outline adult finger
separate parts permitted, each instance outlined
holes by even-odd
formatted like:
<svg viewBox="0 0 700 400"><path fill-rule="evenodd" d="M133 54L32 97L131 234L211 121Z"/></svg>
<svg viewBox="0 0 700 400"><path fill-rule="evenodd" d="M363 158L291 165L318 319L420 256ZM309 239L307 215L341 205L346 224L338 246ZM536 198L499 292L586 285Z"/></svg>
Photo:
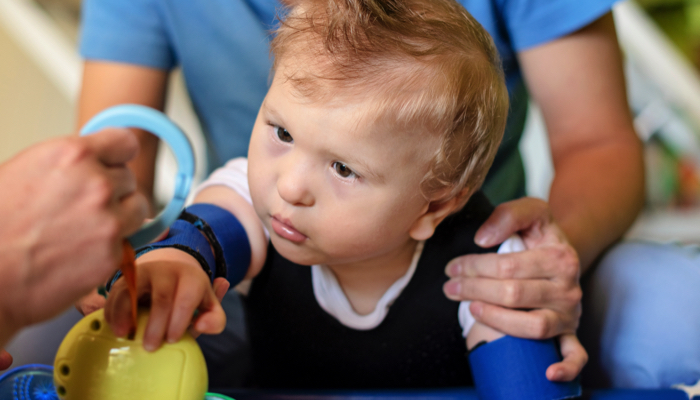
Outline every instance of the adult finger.
<svg viewBox="0 0 700 400"><path fill-rule="evenodd" d="M108 166L122 165L133 159L138 152L139 144L135 135L127 129L119 128L108 128L97 133L82 137L81 138L96 155L97 160Z"/></svg>
<svg viewBox="0 0 700 400"><path fill-rule="evenodd" d="M566 334L561 336L559 340L561 353L563 357L562 361L549 366L546 373L547 378L552 381L572 381L579 375L588 360L588 355L575 334Z"/></svg>
<svg viewBox="0 0 700 400"><path fill-rule="evenodd" d="M559 276L562 272L562 266L570 266L572 270L570 273L577 274L578 270L576 262L567 261L567 255L565 251L555 246L549 246L513 253L496 254L498 253L474 254L457 257L448 263L445 270L447 276L454 278L459 277L467 278L478 277L497 279L547 279Z"/></svg>
<svg viewBox="0 0 700 400"><path fill-rule="evenodd" d="M120 232L122 236L127 236L136 231L142 226L148 214L149 206L146 198L141 192L135 192L130 195L123 198L115 205L113 209L119 222Z"/></svg>
<svg viewBox="0 0 700 400"><path fill-rule="evenodd" d="M491 247L500 244L513 234L525 229L530 228L534 225L544 223L550 219L549 209L546 202L535 198L522 198L515 200L500 204L478 230L475 236L475 243L484 248Z"/></svg>
<svg viewBox="0 0 700 400"><path fill-rule="evenodd" d="M111 183L112 195L112 200L117 202L126 196L127 196L137 191L137 182L134 174L128 167L124 166L105 167L105 173Z"/></svg>
<svg viewBox="0 0 700 400"><path fill-rule="evenodd" d="M452 278L469 278L476 277L498 279L551 279L564 282L574 283L578 282L580 271L578 257L571 247L566 244L555 244L512 253L496 254L498 253L474 254L458 257L450 261L445 268L445 273Z"/></svg>
<svg viewBox="0 0 700 400"><path fill-rule="evenodd" d="M10 367L13 361L13 359L11 355L6 351L4 349L0 348L0 371L4 370Z"/></svg>
<svg viewBox="0 0 700 400"><path fill-rule="evenodd" d="M501 332L512 336L533 339L545 339L557 336L565 333L574 332L578 325L578 319L572 320L563 318L565 314L546 309L524 310L516 310L480 302L472 302L470 306L470 310L475 319L481 323Z"/></svg>
<svg viewBox="0 0 700 400"><path fill-rule="evenodd" d="M445 283L444 290L447 297L454 301L476 300L511 308L538 308L549 305L560 298L560 294L557 285L551 281L543 279L519 279L503 280L487 278L474 278L464 279L456 278Z"/></svg>

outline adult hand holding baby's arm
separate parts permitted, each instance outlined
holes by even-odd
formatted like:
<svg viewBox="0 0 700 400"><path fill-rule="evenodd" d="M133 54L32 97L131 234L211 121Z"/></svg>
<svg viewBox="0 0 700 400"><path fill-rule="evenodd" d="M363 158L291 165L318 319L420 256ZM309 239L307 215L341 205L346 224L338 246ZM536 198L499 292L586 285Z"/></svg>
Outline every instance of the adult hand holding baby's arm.
<svg viewBox="0 0 700 400"><path fill-rule="evenodd" d="M475 240L480 246L489 247L499 244L517 231L528 249L522 252L501 254L476 254L459 257L449 263L445 271L451 278L446 284L444 289L447 296L454 300L472 300L470 310L477 321L511 336L533 339L541 339L559 336L563 361L552 365L547 371L547 377L552 380L569 381L577 376L587 361L587 354L575 335L581 313L581 288L579 282L580 269L576 252L554 221L545 202L531 198L524 198L499 205L477 233Z"/></svg>
<svg viewBox="0 0 700 400"><path fill-rule="evenodd" d="M147 253L137 259L137 290L139 299L150 305L150 315L144 336L144 349L151 351L156 350L164 340L170 343L175 342L181 338L190 324L196 333L217 334L224 329L226 318L220 302L229 287L229 282L222 278L215 279L213 286L197 260L189 254L174 248L162 248ZM131 318L131 303L125 280L119 279L112 288L105 307L105 316L116 336L126 336L133 328ZM196 309L199 313L193 322L193 316Z"/></svg>

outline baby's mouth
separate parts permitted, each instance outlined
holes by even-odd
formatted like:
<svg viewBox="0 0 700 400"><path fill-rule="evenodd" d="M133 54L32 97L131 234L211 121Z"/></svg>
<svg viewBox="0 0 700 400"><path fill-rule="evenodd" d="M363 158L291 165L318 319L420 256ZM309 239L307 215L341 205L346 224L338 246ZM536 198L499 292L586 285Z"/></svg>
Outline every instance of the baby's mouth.
<svg viewBox="0 0 700 400"><path fill-rule="evenodd" d="M279 236L295 243L301 243L308 238L303 234L294 228L294 227L288 219L284 219L277 215L271 217L271 225L274 232Z"/></svg>

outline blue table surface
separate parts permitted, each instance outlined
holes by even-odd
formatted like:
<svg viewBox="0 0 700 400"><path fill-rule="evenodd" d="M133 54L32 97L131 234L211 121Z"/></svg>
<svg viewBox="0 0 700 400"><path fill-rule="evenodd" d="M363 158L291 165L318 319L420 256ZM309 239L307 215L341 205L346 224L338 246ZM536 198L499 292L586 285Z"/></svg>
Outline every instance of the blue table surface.
<svg viewBox="0 0 700 400"><path fill-rule="evenodd" d="M343 391L293 392L258 391L252 390L210 390L214 392L219 393L232 397L237 400L366 400L371 399L375 400L424 399L447 400L478 400L476 390L469 388L458 388L457 389L415 390ZM605 390L585 390L581 399L588 400L689 400L688 395L683 391L672 389L645 390L641 389L609 389ZM698 400L700 396L692 398Z"/></svg>
<svg viewBox="0 0 700 400"><path fill-rule="evenodd" d="M372 399L379 400L433 399L438 400L478 400L476 392L473 388L390 390L300 391L244 390L235 390L210 388L210 392L223 394L238 400L364 400ZM53 367L45 365L27 365L0 374L0 400L58 400L53 387ZM581 399L598 400L689 400L688 395L683 391L672 389L643 390L637 389L610 389L606 390L585 390ZM700 400L700 396L695 396L692 400Z"/></svg>

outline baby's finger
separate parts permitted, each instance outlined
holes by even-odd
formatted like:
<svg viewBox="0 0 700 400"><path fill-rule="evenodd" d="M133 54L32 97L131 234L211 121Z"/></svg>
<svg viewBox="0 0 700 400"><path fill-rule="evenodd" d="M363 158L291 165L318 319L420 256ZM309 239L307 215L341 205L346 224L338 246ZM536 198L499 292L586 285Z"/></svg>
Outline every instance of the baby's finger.
<svg viewBox="0 0 700 400"><path fill-rule="evenodd" d="M90 294L86 295L77 302L75 304L76 309L84 316L89 314L99 309L104 308L107 300L94 289Z"/></svg>
<svg viewBox="0 0 700 400"><path fill-rule="evenodd" d="M202 333L211 334L216 334L220 333L224 330L226 323L226 316L220 303L215 296L213 292L210 291L208 296L204 298L199 308L200 312L193 325L194 329Z"/></svg>
<svg viewBox="0 0 700 400"><path fill-rule="evenodd" d="M173 309L173 303L177 286L177 281L175 277L171 275L165 274L166 275L153 276L151 282L151 310L147 326L144 335L144 348L148 351L155 351L161 344L165 336L172 317Z"/></svg>
<svg viewBox="0 0 700 400"><path fill-rule="evenodd" d="M230 287L230 283L224 278L219 277L214 280L213 284L213 288L215 295L219 302L221 302L223 298L228 291Z"/></svg>
<svg viewBox="0 0 700 400"><path fill-rule="evenodd" d="M201 285L179 285L174 298L174 304L170 321L167 331L167 336L166 340L170 343L173 343L180 339L188 327L192 322L194 312L202 302L202 299L207 291L212 292L207 281Z"/></svg>
<svg viewBox="0 0 700 400"><path fill-rule="evenodd" d="M550 365L546 372L547 378L552 381L572 381L579 375L588 360L588 355L575 334L565 334L560 337L560 347L563 358L561 362Z"/></svg>
<svg viewBox="0 0 700 400"><path fill-rule="evenodd" d="M133 328L131 314L131 301L124 278L121 278L113 285L105 305L104 312L105 318L116 337L123 337L127 335Z"/></svg>

